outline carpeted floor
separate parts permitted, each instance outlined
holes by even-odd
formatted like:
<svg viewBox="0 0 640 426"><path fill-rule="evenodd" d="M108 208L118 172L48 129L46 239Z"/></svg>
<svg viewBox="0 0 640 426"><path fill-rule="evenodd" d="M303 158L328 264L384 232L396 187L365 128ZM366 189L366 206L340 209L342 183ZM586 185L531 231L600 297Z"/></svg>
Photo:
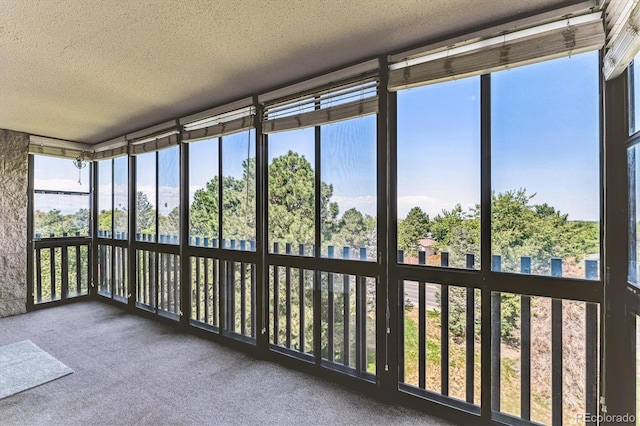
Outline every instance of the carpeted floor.
<svg viewBox="0 0 640 426"><path fill-rule="evenodd" d="M73 373L71 369L56 359L29 340L26 340L18 342L0 346L0 400L23 391Z"/></svg>
<svg viewBox="0 0 640 426"><path fill-rule="evenodd" d="M286 425L311 424L315 425L354 424L380 425L399 424L453 424L448 421L400 406L382 404L374 399L311 376L268 362L261 361L207 340L176 332L172 328L125 312L117 308L98 302L82 302L0 319L0 346L28 339L74 370L73 374L0 400L0 421L1 425L121 425L148 424L152 425L275 424Z"/></svg>

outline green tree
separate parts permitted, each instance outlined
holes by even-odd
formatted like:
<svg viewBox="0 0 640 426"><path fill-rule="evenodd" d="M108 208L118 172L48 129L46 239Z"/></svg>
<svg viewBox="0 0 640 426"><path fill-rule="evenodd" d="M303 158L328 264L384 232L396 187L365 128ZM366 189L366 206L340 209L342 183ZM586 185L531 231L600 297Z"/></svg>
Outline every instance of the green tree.
<svg viewBox="0 0 640 426"><path fill-rule="evenodd" d="M144 192L138 191L136 197L136 219L137 229L142 233L151 233L155 232L155 210Z"/></svg>
<svg viewBox="0 0 640 426"><path fill-rule="evenodd" d="M337 231L332 240L333 243L340 246L346 246L354 248L366 247L372 244L370 240L371 237L370 232L367 228L367 224L362 213L355 208L346 210L336 225Z"/></svg>
<svg viewBox="0 0 640 426"><path fill-rule="evenodd" d="M419 207L413 207L408 213L406 218L398 223L398 248L405 251L405 255L412 256L416 256L419 248L419 241L427 236L427 235L430 230L430 223L429 216Z"/></svg>

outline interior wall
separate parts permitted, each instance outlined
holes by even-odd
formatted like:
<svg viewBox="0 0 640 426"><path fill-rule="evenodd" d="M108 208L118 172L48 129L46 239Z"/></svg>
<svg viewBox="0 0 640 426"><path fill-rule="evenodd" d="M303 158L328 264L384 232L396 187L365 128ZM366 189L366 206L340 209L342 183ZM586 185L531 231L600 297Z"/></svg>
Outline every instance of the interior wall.
<svg viewBox="0 0 640 426"><path fill-rule="evenodd" d="M0 317L14 315L26 312L27 288L27 212L28 152L29 136L25 133L0 129L0 196Z"/></svg>

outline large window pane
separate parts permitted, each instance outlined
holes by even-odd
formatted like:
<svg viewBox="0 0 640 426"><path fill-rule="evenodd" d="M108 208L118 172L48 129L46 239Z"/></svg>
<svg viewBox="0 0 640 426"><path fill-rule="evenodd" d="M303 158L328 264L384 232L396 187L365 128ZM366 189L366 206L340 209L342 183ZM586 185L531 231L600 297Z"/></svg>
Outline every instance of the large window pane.
<svg viewBox="0 0 640 426"><path fill-rule="evenodd" d="M136 156L136 230L136 239L143 241L154 241L156 228L156 153L149 153Z"/></svg>
<svg viewBox="0 0 640 426"><path fill-rule="evenodd" d="M114 177L114 185L113 189L114 195L114 230L115 238L123 239L127 239L128 229L128 199L128 184L129 180L128 175L128 157L125 156L114 159L113 171Z"/></svg>
<svg viewBox="0 0 640 426"><path fill-rule="evenodd" d="M89 194L90 182L89 180L91 164L86 162L84 167L79 169L75 166L73 160L41 156L34 156L34 235L39 238L70 236L89 236L90 211Z"/></svg>
<svg viewBox="0 0 640 426"><path fill-rule="evenodd" d="M327 125L321 127L321 206L322 217L321 222L322 256L376 261L377 255L377 232L376 137L376 117L369 116Z"/></svg>
<svg viewBox="0 0 640 426"><path fill-rule="evenodd" d="M398 92L398 147L397 180L398 240L399 260L406 263L462 268L479 268L480 260L480 79L476 77Z"/></svg>
<svg viewBox="0 0 640 426"><path fill-rule="evenodd" d="M179 231L180 217L179 213L180 197L180 151L178 146L158 152L158 238L160 243L178 244L179 240Z"/></svg>
<svg viewBox="0 0 640 426"><path fill-rule="evenodd" d="M37 193L34 196L34 235L39 238L70 236L89 236L90 212L89 194L59 194Z"/></svg>
<svg viewBox="0 0 640 426"><path fill-rule="evenodd" d="M112 204L113 200L112 169L112 160L98 161L98 237L110 238L112 233L112 225L113 211Z"/></svg>
<svg viewBox="0 0 640 426"><path fill-rule="evenodd" d="M226 248L246 250L255 250L256 229L255 224L256 215L255 172L255 132L252 130L223 137L222 142L223 192L223 242L222 246Z"/></svg>
<svg viewBox="0 0 640 426"><path fill-rule="evenodd" d="M219 192L218 188L219 180L219 138L189 143L189 198L190 202L189 215L189 227L190 245L209 246L217 245L219 215L218 206Z"/></svg>
<svg viewBox="0 0 640 426"><path fill-rule="evenodd" d="M47 190L77 192L84 192L88 193L90 190L90 163L84 163L87 165L79 170L71 159L59 158L35 155L34 158L34 188L37 190Z"/></svg>
<svg viewBox="0 0 640 426"><path fill-rule="evenodd" d="M599 195L599 84L598 52L593 52L491 74L491 89L492 111L491 117L492 143L492 238L493 270L582 278L597 279L597 269L592 262L599 261L600 244L599 237L600 218Z"/></svg>
<svg viewBox="0 0 640 426"><path fill-rule="evenodd" d="M295 131L278 133L269 136L268 143L269 160L268 179L268 209L269 251L282 253L312 256L316 221L315 215L314 148L314 127Z"/></svg>

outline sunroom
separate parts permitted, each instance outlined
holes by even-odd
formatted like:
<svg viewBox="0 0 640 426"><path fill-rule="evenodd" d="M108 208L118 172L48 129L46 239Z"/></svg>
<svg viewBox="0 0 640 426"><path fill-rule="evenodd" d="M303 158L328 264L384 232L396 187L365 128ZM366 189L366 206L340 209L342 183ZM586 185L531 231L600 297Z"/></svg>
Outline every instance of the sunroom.
<svg viewBox="0 0 640 426"><path fill-rule="evenodd" d="M640 118L640 83L634 60L640 49L640 3L636 0L548 1L507 2L380 2L238 3L161 2L147 2L114 8L87 2L6 3L9 19L0 29L0 54L7 56L7 80L0 83L7 102L0 109L1 210L0 347L29 339L76 371L69 376L0 400L0 415L13 423L142 423L441 422L480 424L635 424L638 380L636 334L640 308L637 256ZM28 412L30 401L52 392L63 391L86 382L87 400L75 396L46 415ZM280 385L275 376L285 376L289 385L308 380L279 413L272 409ZM228 360L218 368L243 372L233 356L246 360L246 375L209 375L208 357ZM187 410L212 400L221 407L192 416ZM50 66L34 53L57 47ZM341 399L372 405L369 411L339 403ZM346 15L362 10L362 21L339 18L343 9ZM156 401L165 401L164 414L151 416ZM272 20L283 28L264 30L257 24ZM231 394L257 400L245 405L223 394ZM146 391L141 363L153 377ZM138 397L147 414L133 414ZM200 28L221 21L218 39L215 30ZM286 57L269 58L283 48ZM118 382L117 398L108 390ZM34 61L36 72L24 73Z"/></svg>

